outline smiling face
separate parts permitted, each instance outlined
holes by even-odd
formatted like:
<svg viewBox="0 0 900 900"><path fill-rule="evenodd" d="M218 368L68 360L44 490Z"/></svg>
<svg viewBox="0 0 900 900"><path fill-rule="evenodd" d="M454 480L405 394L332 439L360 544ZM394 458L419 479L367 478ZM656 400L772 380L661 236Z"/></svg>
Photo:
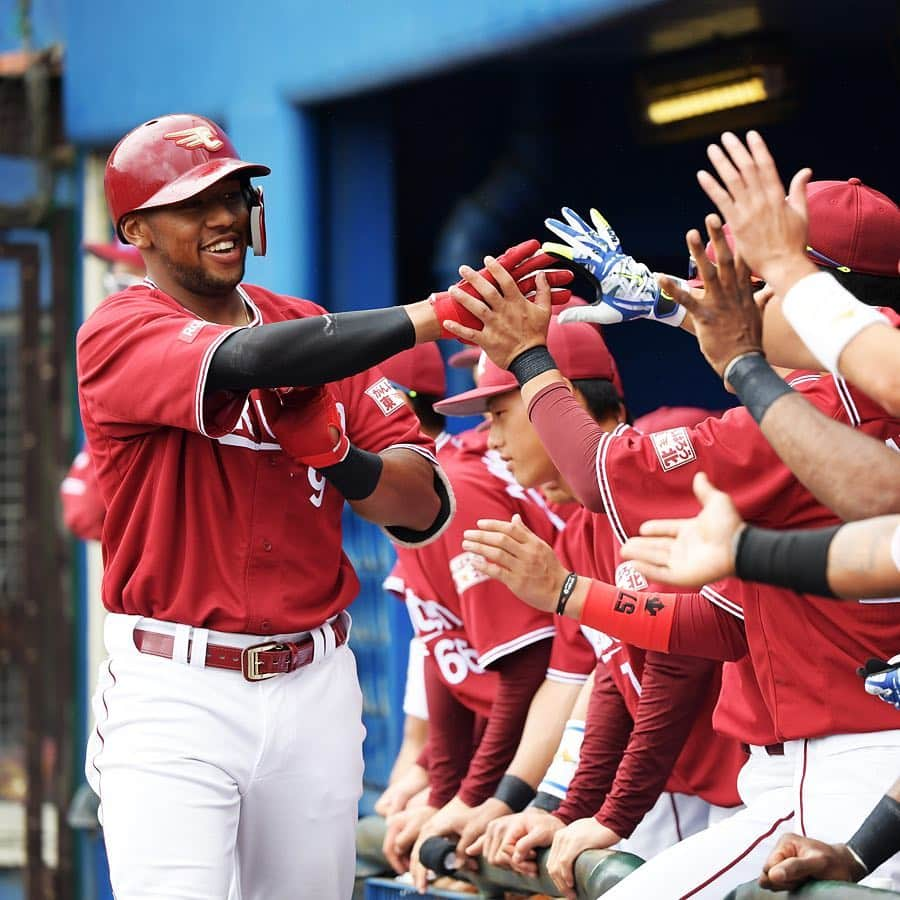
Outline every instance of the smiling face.
<svg viewBox="0 0 900 900"><path fill-rule="evenodd" d="M558 477L558 473L534 428L528 418L527 410L519 392L515 389L491 398L487 402L490 424L489 447L498 452L506 462L512 474L523 487L530 488L537 487Z"/></svg>
<svg viewBox="0 0 900 900"><path fill-rule="evenodd" d="M197 195L177 204L134 213L123 222L123 229L131 242L144 252L149 276L164 289L174 285L196 297L213 298L229 295L243 278L249 228L249 210L238 179L229 179L217 183Z"/></svg>

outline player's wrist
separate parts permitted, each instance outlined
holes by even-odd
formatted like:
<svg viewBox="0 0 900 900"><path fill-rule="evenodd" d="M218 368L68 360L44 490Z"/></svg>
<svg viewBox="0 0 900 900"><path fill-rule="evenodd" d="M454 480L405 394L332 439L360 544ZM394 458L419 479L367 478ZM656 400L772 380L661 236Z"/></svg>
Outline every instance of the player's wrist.
<svg viewBox="0 0 900 900"><path fill-rule="evenodd" d="M733 387L738 397L757 423L761 424L767 412L782 396L794 392L778 375L767 362L761 350L749 349L734 357L723 373L724 380Z"/></svg>
<svg viewBox="0 0 900 900"><path fill-rule="evenodd" d="M441 336L442 324L439 320L437 311L431 300L427 299L406 305L403 308L411 321L415 334L415 344L424 343L436 340Z"/></svg>
<svg viewBox="0 0 900 900"><path fill-rule="evenodd" d="M813 274L819 271L813 262L802 252L797 252L766 259L762 266L759 274L776 293L783 297L798 282L808 275Z"/></svg>

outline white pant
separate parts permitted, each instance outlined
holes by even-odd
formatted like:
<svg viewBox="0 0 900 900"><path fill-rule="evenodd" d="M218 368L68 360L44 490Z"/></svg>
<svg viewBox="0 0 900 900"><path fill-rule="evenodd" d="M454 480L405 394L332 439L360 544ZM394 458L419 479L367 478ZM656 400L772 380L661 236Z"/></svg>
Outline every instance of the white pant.
<svg viewBox="0 0 900 900"><path fill-rule="evenodd" d="M109 615L104 635L109 657L102 665L93 703L97 726L87 749L86 775L99 797L113 890L118 900L224 900L230 894L248 900L286 900L301 896L346 900L353 890L356 810L362 789L362 703L353 653L321 637L331 629L316 629L317 661L297 671L255 683L246 682L240 672L209 668L185 658L185 626L175 626L178 662L138 653L132 638L135 626L163 631L163 624L133 616ZM208 643L240 646L298 636L259 637L208 632ZM205 646L205 629L193 629L194 646Z"/></svg>
<svg viewBox="0 0 900 900"><path fill-rule="evenodd" d="M735 886L759 877L762 865L782 833L792 830L830 843L847 841L896 778L900 767L900 730L866 734L846 735L787 742L784 756L770 756L756 747L738 777L738 791L746 806L728 818L666 850L635 871L603 896L607 900L681 900L686 897L718 900ZM862 883L882 887L900 888L900 862L895 856Z"/></svg>
<svg viewBox="0 0 900 900"><path fill-rule="evenodd" d="M708 827L736 810L711 805L701 797L664 791L653 806L646 814L630 836L617 843L615 849L635 854L645 860L649 860L680 841Z"/></svg>

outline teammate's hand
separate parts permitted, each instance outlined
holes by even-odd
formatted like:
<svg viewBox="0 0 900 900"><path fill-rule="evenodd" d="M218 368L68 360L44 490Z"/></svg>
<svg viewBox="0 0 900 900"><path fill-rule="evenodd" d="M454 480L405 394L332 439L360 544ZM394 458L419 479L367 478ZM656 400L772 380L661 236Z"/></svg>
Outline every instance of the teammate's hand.
<svg viewBox="0 0 900 900"><path fill-rule="evenodd" d="M420 831L417 839L410 855L409 871L412 876L414 885L420 893L424 893L427 887L428 877L428 871L419 858L419 854L422 844L430 837L437 835L459 835L464 828L472 809L459 798L455 797L431 817Z"/></svg>
<svg viewBox="0 0 900 900"><path fill-rule="evenodd" d="M317 469L339 464L346 456L351 446L334 396L326 385L318 388L302 388L287 390L260 390L260 396L268 427L272 429L283 450L298 463Z"/></svg>
<svg viewBox="0 0 900 900"><path fill-rule="evenodd" d="M423 805L396 813L387 819L387 828L382 847L383 852L388 862L398 874L402 874L410 869L410 854L422 828L438 812L437 808L427 805Z"/></svg>
<svg viewBox="0 0 900 900"><path fill-rule="evenodd" d="M414 763L404 773L385 789L374 805L374 812L386 818L406 808L411 799L416 796L428 786L428 774L426 769L419 765Z"/></svg>
<svg viewBox="0 0 900 900"><path fill-rule="evenodd" d="M765 863L759 881L761 887L774 891L793 890L810 879L856 882L865 875L861 868L844 844L827 844L817 840L789 833L782 836Z"/></svg>
<svg viewBox="0 0 900 900"><path fill-rule="evenodd" d="M511 865L513 870L529 876L537 876L537 867L536 858L538 849L551 846L555 833L565 827L562 820L551 814L530 821L527 833L517 840L512 854Z"/></svg>
<svg viewBox="0 0 900 900"><path fill-rule="evenodd" d="M453 299L478 319L479 328L470 328L455 322L447 322L447 329L451 335L465 342L479 345L495 364L504 369L524 350L546 343L551 311L552 295L547 273L542 271L535 275L536 291L533 302L526 298L511 275L493 257L485 257L486 267L496 283L496 286L470 267L461 265L460 272L468 285L477 291L478 300L454 285L450 290Z"/></svg>
<svg viewBox="0 0 900 900"><path fill-rule="evenodd" d="M807 167L793 175L787 197L773 159L761 136L755 131L749 131L746 146L731 132L721 135L722 146L711 144L708 148L708 156L723 184L703 169L697 175L699 183L730 226L737 248L750 267L783 296L797 280L816 271L815 265L806 257L808 221L806 188L813 172Z"/></svg>
<svg viewBox="0 0 900 900"><path fill-rule="evenodd" d="M510 813L510 807L502 801L492 797L472 809L465 825L460 833L457 849L458 854L476 857L480 854L483 843L482 838L489 824L497 819Z"/></svg>
<svg viewBox="0 0 900 900"><path fill-rule="evenodd" d="M881 670L867 675L865 679L865 689L867 693L878 697L885 702L900 710L900 654L887 661L886 667Z"/></svg>
<svg viewBox="0 0 900 900"><path fill-rule="evenodd" d="M538 824L551 815L547 811L534 807L529 807L521 812L500 817L489 823L481 840L474 845L472 851L478 849L491 865L512 869L512 858L516 843L529 832L533 825ZM536 875L536 865L530 861L530 866Z"/></svg>
<svg viewBox="0 0 900 900"><path fill-rule="evenodd" d="M565 310L560 315L560 322L583 321L600 324L612 324L642 317L679 327L685 316L685 311L662 293L655 274L646 266L623 252L618 237L605 218L595 209L590 210L593 229L573 210L563 206L562 212L565 222L551 218L545 220L546 227L563 240L564 244L545 242L542 249L550 254L575 263L582 269L594 287L596 300L593 306Z"/></svg>
<svg viewBox="0 0 900 900"><path fill-rule="evenodd" d="M694 588L735 574L734 536L745 525L730 497L713 487L704 473L696 473L693 483L694 492L703 508L695 518L650 520L642 524L639 537L630 538L622 547L622 557L633 562L636 568L650 580L681 586Z"/></svg>
<svg viewBox="0 0 900 900"><path fill-rule="evenodd" d="M477 522L478 529L468 529L464 532L463 549L478 555L473 564L479 571L502 582L518 597L533 607L548 612L555 610L561 588L568 574L549 545L532 532L523 522L519 514L515 514L510 522L481 518Z"/></svg>
<svg viewBox="0 0 900 900"><path fill-rule="evenodd" d="M552 268L556 261L553 256L539 251L539 243L533 239L510 248L497 258L496 262L516 283L523 296L530 299L535 297L537 288L536 273L543 270L551 289L552 304L565 304L571 297L571 291L567 287L575 276L567 269ZM482 329L482 320L465 306L459 303L453 292L454 287L473 297L479 299L479 292L463 277L449 290L432 294L429 300L433 305L435 314L441 326L441 337L457 337L456 333L445 328L445 322L450 321L476 331ZM492 286L497 287L496 276L487 265L477 273ZM464 343L474 343L469 339L464 339Z"/></svg>
<svg viewBox="0 0 900 900"><path fill-rule="evenodd" d="M689 231L686 237L688 249L704 282L704 289L686 289L667 276L660 276L663 288L691 313L693 325L702 352L713 369L721 376L731 361L742 354L762 350L762 315L754 300L754 293L748 266L739 255L733 255L722 230L722 222L716 214L706 216L706 226L716 254L716 264L712 263L705 253L705 245L696 229Z"/></svg>
<svg viewBox="0 0 900 900"><path fill-rule="evenodd" d="M584 851L590 849L606 849L619 842L621 837L592 817L576 820L554 834L550 852L547 861L547 869L550 877L568 900L576 900L574 869L576 859Z"/></svg>

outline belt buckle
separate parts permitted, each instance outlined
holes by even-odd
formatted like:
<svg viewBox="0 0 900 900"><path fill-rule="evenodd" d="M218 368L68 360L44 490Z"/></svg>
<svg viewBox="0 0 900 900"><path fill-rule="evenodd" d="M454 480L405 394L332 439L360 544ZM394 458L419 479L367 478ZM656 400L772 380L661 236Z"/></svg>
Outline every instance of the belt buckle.
<svg viewBox="0 0 900 900"><path fill-rule="evenodd" d="M243 649L241 653L241 668L244 678L250 682L262 681L277 676L279 672L260 673L260 661L259 656L261 652L278 649L280 644L276 642L269 642L250 646Z"/></svg>

